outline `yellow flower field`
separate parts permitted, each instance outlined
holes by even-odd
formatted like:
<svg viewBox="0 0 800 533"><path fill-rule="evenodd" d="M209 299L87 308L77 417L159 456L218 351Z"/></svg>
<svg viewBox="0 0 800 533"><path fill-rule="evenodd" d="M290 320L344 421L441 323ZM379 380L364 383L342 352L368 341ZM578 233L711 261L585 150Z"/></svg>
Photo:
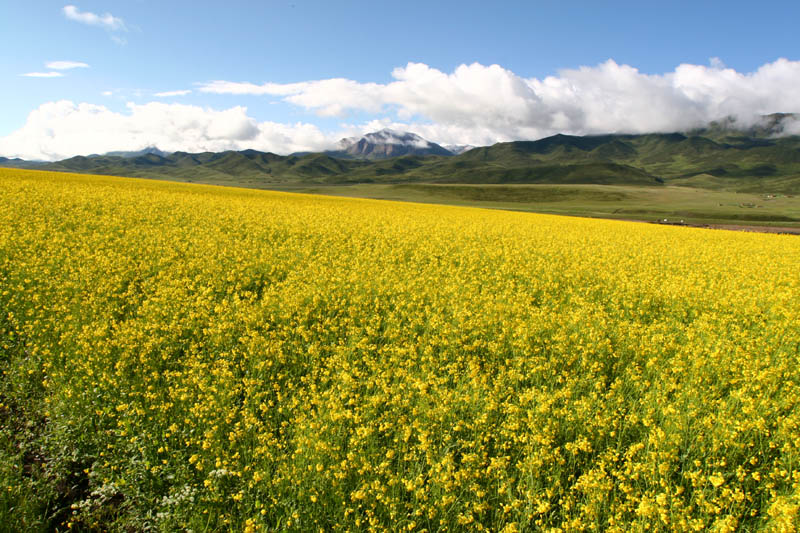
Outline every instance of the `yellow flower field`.
<svg viewBox="0 0 800 533"><path fill-rule="evenodd" d="M794 531L800 517L800 237L752 234L462 208L311 196L116 178L0 169L0 495L0 522L26 530L289 531Z"/></svg>

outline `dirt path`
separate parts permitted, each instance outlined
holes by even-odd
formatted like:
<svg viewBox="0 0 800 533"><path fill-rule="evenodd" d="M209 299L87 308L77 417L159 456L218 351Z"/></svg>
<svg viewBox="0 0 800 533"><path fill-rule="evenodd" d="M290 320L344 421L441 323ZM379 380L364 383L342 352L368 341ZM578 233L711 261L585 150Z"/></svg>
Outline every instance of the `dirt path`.
<svg viewBox="0 0 800 533"><path fill-rule="evenodd" d="M738 225L716 224L707 225L712 229L720 229L738 231L744 231L766 233L774 233L785 234L800 235L800 228L794 227L755 226Z"/></svg>
<svg viewBox="0 0 800 533"><path fill-rule="evenodd" d="M747 225L723 224L707 224L685 223L677 223L649 222L654 224L671 225L689 227L735 231L740 231L766 233L800 235L800 228L796 227L759 226Z"/></svg>

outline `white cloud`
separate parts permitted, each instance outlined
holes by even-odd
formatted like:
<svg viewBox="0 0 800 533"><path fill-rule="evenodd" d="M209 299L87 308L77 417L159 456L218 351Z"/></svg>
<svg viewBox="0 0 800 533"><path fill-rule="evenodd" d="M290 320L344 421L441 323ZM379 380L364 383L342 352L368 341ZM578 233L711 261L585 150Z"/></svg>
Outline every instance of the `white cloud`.
<svg viewBox="0 0 800 533"><path fill-rule="evenodd" d="M785 124L784 133L788 135L800 135L800 120L794 119L796 120L789 121Z"/></svg>
<svg viewBox="0 0 800 533"><path fill-rule="evenodd" d="M220 94L247 95L289 95L301 91L308 86L308 83L284 84L266 83L262 85L258 85L246 82L233 82L218 80L210 82L199 84L201 92Z"/></svg>
<svg viewBox="0 0 800 533"><path fill-rule="evenodd" d="M165 97L184 96L189 94L193 91L189 90L173 90L175 91L170 91L155 93L155 97Z"/></svg>
<svg viewBox="0 0 800 533"><path fill-rule="evenodd" d="M51 71L49 72L32 72L21 74L21 76L29 77L42 78L47 78L62 77L64 73Z"/></svg>
<svg viewBox="0 0 800 533"><path fill-rule="evenodd" d="M25 159L56 160L80 154L101 153L118 150L138 150L148 146L155 146L166 151L182 150L191 152L253 149L283 153L323 150L333 145L334 139L324 134L314 125L305 123L289 124L258 122L247 114L246 108L236 107L219 111L196 106L153 102L142 105L129 104L125 113L117 113L104 106L85 103L76 104L67 100L45 103L29 114L26 125L0 140L0 153L8 157L21 157Z"/></svg>
<svg viewBox="0 0 800 533"><path fill-rule="evenodd" d="M81 12L75 5L65 5L62 10L66 18L81 23L93 26L98 26L110 31L127 30L123 20L108 13L100 15L90 12Z"/></svg>
<svg viewBox="0 0 800 533"><path fill-rule="evenodd" d="M65 75L60 70L66 70L74 68L86 68L90 66L86 63L70 61L54 61L45 63L45 67L52 70L45 72L31 72L22 74L20 76L40 78L51 78L62 77Z"/></svg>
<svg viewBox="0 0 800 533"><path fill-rule="evenodd" d="M45 63L46 68L56 70L65 70L77 68L87 68L90 66L84 62L68 61L53 61Z"/></svg>
<svg viewBox="0 0 800 533"><path fill-rule="evenodd" d="M763 113L800 111L800 62L781 59L764 65L752 73L741 73L726 67L720 60L712 59L709 66L682 64L671 72L653 75L641 73L638 69L609 60L596 66L562 70L557 75L544 78L524 78L498 65L463 64L449 74L420 63L410 63L391 72L395 81L386 84L364 83L339 78L286 84L265 83L261 85L218 80L200 85L200 92L223 94L281 96L285 101L324 116L344 116L351 110L382 115L382 120L404 125L436 142L452 144L484 144L503 140L534 139L557 133L585 134L602 133L632 133L681 131L732 115L742 124L754 123Z"/></svg>
<svg viewBox="0 0 800 533"><path fill-rule="evenodd" d="M714 56L714 57L709 58L709 63L711 67L719 69L725 68L726 66L722 59L718 57Z"/></svg>
<svg viewBox="0 0 800 533"><path fill-rule="evenodd" d="M201 84L199 90L206 93L244 95L265 95L284 96L288 102L308 108L313 108L322 116L341 116L346 109L359 109L375 112L379 112L383 105L381 98L382 91L385 86L373 83L364 84L342 78L329 79L287 84L266 83L259 85L247 82L233 82L218 80Z"/></svg>
<svg viewBox="0 0 800 533"><path fill-rule="evenodd" d="M535 139L554 134L636 133L681 131L733 116L739 125L755 124L764 113L800 111L800 61L780 59L743 74L713 60L709 66L684 64L665 74L648 74L610 60L595 66L562 70L556 75L543 78L524 78L498 65L464 64L449 73L415 62L394 70L391 83L363 83L340 78L285 84L260 84L217 81L199 85L198 91L207 94L269 95L323 116L344 116L353 111L372 114L365 123L344 123L336 133L325 133L312 123L285 124L256 121L243 106L220 110L202 107L154 102L130 106L123 114L90 103L50 102L33 111L24 127L0 140L0 155L53 160L74 155L119 150L135 150L154 145L163 150L208 151L250 148L284 154L296 151L314 151L332 148L339 139L385 128L413 132L440 144L486 145L501 141ZM800 120L786 125L786 133L800 133ZM187 90L156 93L158 97L182 96ZM27 74L57 76L60 72Z"/></svg>

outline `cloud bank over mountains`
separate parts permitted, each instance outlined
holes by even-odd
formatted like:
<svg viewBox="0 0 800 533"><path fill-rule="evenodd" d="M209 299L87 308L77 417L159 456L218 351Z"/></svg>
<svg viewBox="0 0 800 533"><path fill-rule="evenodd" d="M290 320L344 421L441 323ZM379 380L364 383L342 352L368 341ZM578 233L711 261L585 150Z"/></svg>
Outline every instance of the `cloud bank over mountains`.
<svg viewBox="0 0 800 533"><path fill-rule="evenodd" d="M310 149L325 149L331 141L316 127L310 124L283 124L268 122L258 122L247 114L246 107L235 107L220 111L189 105L152 102L142 105L128 104L126 113L113 112L104 106L84 103L78 104L65 100L43 104L30 114L25 125L19 130L0 140L0 153L13 157L53 161L76 155L85 155L120 150L137 150L151 145L169 152L182 150L191 152L237 150L249 148L268 149L275 152L286 153Z"/></svg>
<svg viewBox="0 0 800 533"><path fill-rule="evenodd" d="M739 73L714 61L711 66L682 64L672 72L659 75L644 74L632 67L609 60L595 67L563 70L556 76L526 79L498 65L485 66L480 64L462 65L449 74L420 63L411 63L392 72L395 81L387 84L359 83L344 79L331 79L289 84L255 84L217 81L202 85L199 91L222 94L263 94L283 97L285 101L325 116L340 116L351 110L378 112L392 110L403 120L421 119L445 126L482 131L487 137L441 139L450 142L484 143L493 141L540 137L557 132L584 134L615 132L635 133L672 131L699 126L716 119L732 115L749 124L762 114L800 108L800 96L795 89L800 77L800 62L780 59L748 74Z"/></svg>
<svg viewBox="0 0 800 533"><path fill-rule="evenodd" d="M198 93L234 95L243 98L257 96L276 97L311 114L307 122L292 124L257 121L241 106L219 111L206 107L165 103L129 104L125 113L115 113L103 106L65 101L45 103L31 113L23 128L0 140L0 155L52 160L79 154L100 153L113 150L133 150L155 145L163 150L210 151L251 148L279 153L331 149L340 138L387 127L414 132L438 144L486 145L501 141L536 139L557 133L573 134L671 132L691 129L725 117L734 117L741 126L754 125L763 114L800 111L800 62L781 58L750 73L739 73L714 58L708 66L684 64L665 74L647 74L610 60L596 66L561 70L558 75L542 78L524 78L498 65L461 65L449 74L418 62L394 69L392 83L365 83L339 78L285 84L218 81L197 84ZM313 123L315 116L342 118L340 130L326 133ZM372 115L373 119L359 124L348 123L348 117L354 113ZM795 122L787 133L800 133L800 123Z"/></svg>

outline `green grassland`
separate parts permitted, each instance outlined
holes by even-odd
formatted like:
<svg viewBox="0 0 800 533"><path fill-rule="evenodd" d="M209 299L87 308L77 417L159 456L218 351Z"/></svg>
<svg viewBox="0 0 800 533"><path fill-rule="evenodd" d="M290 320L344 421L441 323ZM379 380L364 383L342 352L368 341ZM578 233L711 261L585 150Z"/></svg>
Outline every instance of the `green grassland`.
<svg viewBox="0 0 800 533"><path fill-rule="evenodd" d="M688 224L734 224L760 226L800 227L800 198L792 195L749 193L701 189L678 186L653 187L614 185L488 185L406 184L357 184L359 185L318 187L293 189L298 192L379 199L482 207L578 216L651 221L667 219L672 222L683 221Z"/></svg>

